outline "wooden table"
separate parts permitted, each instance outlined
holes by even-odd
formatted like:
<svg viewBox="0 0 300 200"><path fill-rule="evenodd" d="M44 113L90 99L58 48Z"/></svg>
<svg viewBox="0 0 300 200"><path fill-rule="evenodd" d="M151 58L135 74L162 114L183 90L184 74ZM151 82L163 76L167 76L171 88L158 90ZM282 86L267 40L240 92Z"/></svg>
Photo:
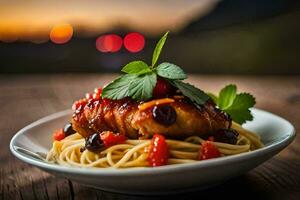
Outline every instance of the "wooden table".
<svg viewBox="0 0 300 200"><path fill-rule="evenodd" d="M164 197L147 197L116 194L101 191L89 188L62 178L57 178L38 169L24 163L13 157L9 150L9 141L18 130L30 123L46 115L69 108L73 101L81 97L86 93L107 82L116 75L87 75L0 75L0 82L0 169L1 185L0 199L145 199L156 199ZM289 147L273 158L246 174L214 188L204 191L172 196L173 199L198 199L218 197L235 199L300 199L300 140L299 135ZM205 90L215 92L228 83L236 83L241 91L249 91L257 97L257 107L273 112L291 121L295 126L298 132L300 131L300 76L201 76L191 75L189 81Z"/></svg>

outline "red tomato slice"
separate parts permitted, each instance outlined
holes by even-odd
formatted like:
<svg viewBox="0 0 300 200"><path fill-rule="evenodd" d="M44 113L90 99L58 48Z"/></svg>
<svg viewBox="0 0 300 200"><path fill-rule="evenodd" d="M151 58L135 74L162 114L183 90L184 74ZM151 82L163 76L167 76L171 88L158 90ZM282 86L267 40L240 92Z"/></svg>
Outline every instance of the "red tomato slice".
<svg viewBox="0 0 300 200"><path fill-rule="evenodd" d="M158 134L154 134L151 144L148 156L148 161L150 166L155 167L159 166L166 165L169 157L169 150L167 144L163 135Z"/></svg>
<svg viewBox="0 0 300 200"><path fill-rule="evenodd" d="M214 158L216 158L221 156L221 154L217 147L210 141L206 141L201 144L202 147L200 151L199 158L200 160L204 160Z"/></svg>
<svg viewBox="0 0 300 200"><path fill-rule="evenodd" d="M127 138L126 137L125 135L121 134L114 134L114 133L109 131L105 131L100 134L101 139L103 142L106 148L110 147L111 146L125 142Z"/></svg>
<svg viewBox="0 0 300 200"><path fill-rule="evenodd" d="M53 133L53 139L59 141L60 141L65 138L65 135L63 129L61 129L57 130L57 131Z"/></svg>

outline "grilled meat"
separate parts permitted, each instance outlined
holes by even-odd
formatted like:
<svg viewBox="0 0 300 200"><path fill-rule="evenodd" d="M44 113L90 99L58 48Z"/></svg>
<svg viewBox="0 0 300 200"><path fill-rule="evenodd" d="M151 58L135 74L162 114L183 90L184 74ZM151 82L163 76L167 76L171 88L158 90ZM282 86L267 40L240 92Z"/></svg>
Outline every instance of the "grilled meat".
<svg viewBox="0 0 300 200"><path fill-rule="evenodd" d="M167 104L171 109L175 111L176 114L175 119L171 119L172 123L163 123L163 120L157 120L155 117L154 108L153 106L143 110L139 109L139 103L128 98L120 100L112 100L108 99L96 100L90 100L87 105L81 106L74 112L72 120L73 128L75 130L84 137L86 137L95 132L110 131L117 132L125 135L130 138L134 139L140 137L146 138L155 133L163 134L169 138L180 137L185 137L193 135L201 136L205 134L214 132L220 129L226 129L230 127L231 121L227 115L215 107L215 105L212 101L208 101L204 106L198 107L186 99L176 99L172 102ZM174 112L170 112L170 108L166 109L167 115L174 114Z"/></svg>

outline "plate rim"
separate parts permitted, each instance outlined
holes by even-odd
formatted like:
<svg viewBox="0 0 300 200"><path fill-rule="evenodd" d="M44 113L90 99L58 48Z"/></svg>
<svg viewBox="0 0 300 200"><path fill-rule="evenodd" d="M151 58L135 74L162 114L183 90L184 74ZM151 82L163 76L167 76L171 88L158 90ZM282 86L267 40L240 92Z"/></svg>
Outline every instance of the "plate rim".
<svg viewBox="0 0 300 200"><path fill-rule="evenodd" d="M241 161L249 159L263 155L268 153L272 151L282 150L291 143L294 139L296 135L295 127L287 120L282 117L267 111L256 108L252 109L255 112L261 112L270 115L283 121L288 126L290 131L284 134L288 136L282 139L283 140L276 141L267 146L257 150L240 154L214 159L205 160L200 162L180 164L178 165L170 165L162 166L154 168L148 168L144 167L123 169L105 168L101 169L95 168L84 168L63 166L55 164L48 163L33 158L19 152L15 149L15 145L16 139L27 131L36 126L71 113L70 109L54 113L44 117L26 126L18 131L12 138L10 142L10 150L14 156L24 162L37 167L47 170L63 173L83 175L121 176L142 175L149 175L164 173L166 172L171 173L184 170L189 170L197 168L204 168L218 165L223 164L228 164L232 162Z"/></svg>

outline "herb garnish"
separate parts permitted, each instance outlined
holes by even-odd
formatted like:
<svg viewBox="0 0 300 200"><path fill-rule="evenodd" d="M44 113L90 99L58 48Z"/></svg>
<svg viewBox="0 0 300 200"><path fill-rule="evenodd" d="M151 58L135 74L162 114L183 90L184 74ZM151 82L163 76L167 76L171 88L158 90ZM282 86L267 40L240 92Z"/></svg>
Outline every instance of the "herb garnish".
<svg viewBox="0 0 300 200"><path fill-rule="evenodd" d="M141 61L133 61L124 66L121 71L127 74L121 76L110 83L103 89L102 93L102 97L106 98L115 99L121 99L125 97L130 97L133 99L142 101L152 98L152 93L157 81L158 76L165 79L178 89L186 96L192 101L200 105L202 105L210 98L206 93L190 84L180 81L187 78L187 76L183 70L178 66L172 63L164 62L156 66L158 60L168 35L168 31L158 42L153 52L152 63L149 67L145 62Z"/></svg>
<svg viewBox="0 0 300 200"><path fill-rule="evenodd" d="M233 120L234 121L240 124L242 124L253 119L253 117L249 108L253 107L255 104L255 99L251 94L247 93L241 93L237 94L237 89L236 85L231 84L226 86L219 92L219 96L218 97L212 94L209 94L210 96L220 109L229 114Z"/></svg>
<svg viewBox="0 0 300 200"><path fill-rule="evenodd" d="M144 61L133 61L124 66L121 71L125 73L113 81L103 88L101 96L105 98L113 99L117 100L126 97L130 97L133 99L141 101L151 99L154 87L155 87L158 77L162 78L166 80L175 87L182 92L183 95L187 97L193 102L199 105L204 105L207 100L212 99L220 109L229 114L234 121L240 124L242 124L249 120L254 119L249 109L255 105L255 99L251 94L245 93L241 93L237 94L237 90L236 85L228 85L219 92L219 97L212 94L207 94L203 91L188 83L181 81L187 78L187 76L183 70L178 66L172 63L164 62L156 66L158 59L167 38L168 31L159 41L154 49L151 66L148 66Z"/></svg>
<svg viewBox="0 0 300 200"><path fill-rule="evenodd" d="M170 82L183 93L183 95L187 97L192 101L198 104L199 105L204 105L206 101L210 98L206 93L192 85L188 83L185 83L179 80L175 80Z"/></svg>

